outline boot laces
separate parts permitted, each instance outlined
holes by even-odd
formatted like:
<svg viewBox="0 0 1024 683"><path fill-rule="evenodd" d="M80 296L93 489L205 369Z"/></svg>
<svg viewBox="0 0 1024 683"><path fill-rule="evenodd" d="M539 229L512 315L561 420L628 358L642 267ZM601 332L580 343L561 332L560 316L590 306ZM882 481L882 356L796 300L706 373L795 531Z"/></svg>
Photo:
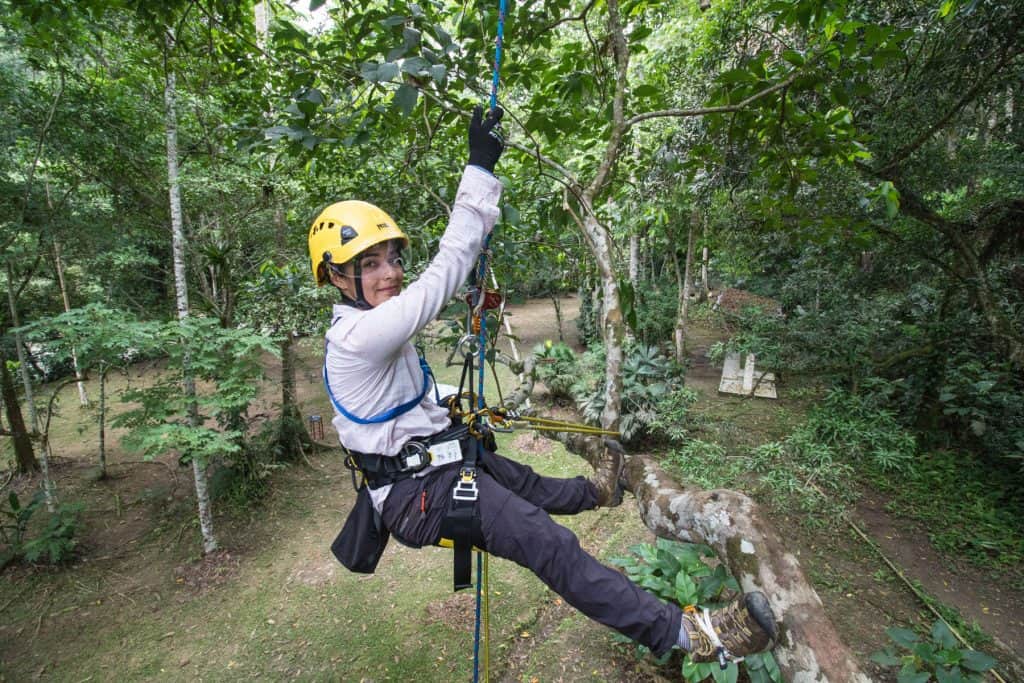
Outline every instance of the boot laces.
<svg viewBox="0 0 1024 683"><path fill-rule="evenodd" d="M735 657L723 644L713 626L710 612L707 608L703 608L699 611L693 608L692 613L693 621L709 641L714 648L721 666L724 670L727 661L740 662L744 660L744 657Z"/></svg>

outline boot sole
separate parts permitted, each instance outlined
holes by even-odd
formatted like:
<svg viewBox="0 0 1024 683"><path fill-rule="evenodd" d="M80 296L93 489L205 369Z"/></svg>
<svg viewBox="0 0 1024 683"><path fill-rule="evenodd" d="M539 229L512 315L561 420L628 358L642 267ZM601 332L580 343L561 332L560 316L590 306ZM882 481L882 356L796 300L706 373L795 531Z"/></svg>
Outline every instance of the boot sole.
<svg viewBox="0 0 1024 683"><path fill-rule="evenodd" d="M756 591L745 594L745 605L750 615L766 634L768 634L771 641L774 642L777 635L777 622L767 597L761 591Z"/></svg>

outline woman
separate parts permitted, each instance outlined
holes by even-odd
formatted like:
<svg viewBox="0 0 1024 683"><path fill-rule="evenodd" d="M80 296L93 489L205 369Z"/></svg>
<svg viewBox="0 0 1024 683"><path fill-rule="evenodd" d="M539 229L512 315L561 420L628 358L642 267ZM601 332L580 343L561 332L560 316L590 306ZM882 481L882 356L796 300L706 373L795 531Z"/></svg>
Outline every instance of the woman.
<svg viewBox="0 0 1024 683"><path fill-rule="evenodd" d="M502 186L492 173L504 147L497 126L503 111L494 108L484 119L478 106L469 126L469 158L438 253L417 280L404 289L402 252L409 239L385 212L365 202L349 201L331 205L315 220L308 236L312 270L319 285L331 284L339 290L343 303L334 307L332 324L326 335L324 379L336 413L333 422L341 442L365 477L372 506L388 531L409 546L435 545L454 536L456 510L463 512L474 546L531 569L547 585L584 614L640 642L660 656L676 645L690 652L695 662L738 657L767 648L775 634L775 620L762 593L748 593L724 608L703 614L666 604L584 552L574 534L551 519L548 513L573 514L618 502L621 456L610 448L593 479L541 477L528 468L482 448L431 399L429 374L409 340L437 316L471 271L485 239L495 223Z"/></svg>

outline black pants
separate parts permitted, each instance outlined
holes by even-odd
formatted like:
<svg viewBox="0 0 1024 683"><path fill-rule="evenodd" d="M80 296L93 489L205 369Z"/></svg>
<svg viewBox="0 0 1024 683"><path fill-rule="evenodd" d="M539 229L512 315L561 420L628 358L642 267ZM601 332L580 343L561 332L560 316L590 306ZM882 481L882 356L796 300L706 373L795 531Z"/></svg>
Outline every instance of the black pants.
<svg viewBox="0 0 1024 683"><path fill-rule="evenodd" d="M632 582L621 572L603 565L583 550L572 531L554 522L548 514L575 514L596 507L596 492L592 484L582 477L563 479L539 476L530 468L485 450L478 463L479 514L485 551L528 568L556 593L585 615L638 641L660 656L677 643L682 614L678 606L664 603ZM394 485L385 502L382 513L384 522L393 535L402 542L417 547L436 544L439 540L441 522L448 509L451 493L458 471L458 464L452 464L421 478L409 478Z"/></svg>

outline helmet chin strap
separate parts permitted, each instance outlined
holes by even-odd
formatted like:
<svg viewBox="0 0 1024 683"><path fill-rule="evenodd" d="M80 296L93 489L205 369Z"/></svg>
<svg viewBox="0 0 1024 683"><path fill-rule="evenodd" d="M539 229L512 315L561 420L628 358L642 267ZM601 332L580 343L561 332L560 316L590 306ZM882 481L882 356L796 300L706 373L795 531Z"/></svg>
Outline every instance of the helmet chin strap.
<svg viewBox="0 0 1024 683"><path fill-rule="evenodd" d="M354 283L356 296L354 299L348 296L340 286L336 287L342 292L343 303L361 310L368 310L373 308L366 299L362 285L362 269L358 257L355 261L353 275L351 276Z"/></svg>

